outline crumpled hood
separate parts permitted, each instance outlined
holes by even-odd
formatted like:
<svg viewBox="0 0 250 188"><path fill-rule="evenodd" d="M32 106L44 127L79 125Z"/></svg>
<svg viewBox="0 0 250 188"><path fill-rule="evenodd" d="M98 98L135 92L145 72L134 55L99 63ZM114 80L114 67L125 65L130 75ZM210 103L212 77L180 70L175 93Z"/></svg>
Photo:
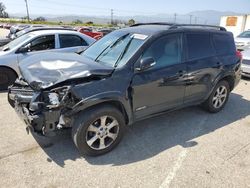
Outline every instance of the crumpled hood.
<svg viewBox="0 0 250 188"><path fill-rule="evenodd" d="M57 53L47 52L45 53L40 53L29 57L20 62L19 66L22 76L28 83L31 87L37 90L47 88L64 81L69 80L80 78L88 77L94 75L98 75L103 76L111 74L114 68L110 67L104 66L80 55L72 53L73 54L67 53Z"/></svg>

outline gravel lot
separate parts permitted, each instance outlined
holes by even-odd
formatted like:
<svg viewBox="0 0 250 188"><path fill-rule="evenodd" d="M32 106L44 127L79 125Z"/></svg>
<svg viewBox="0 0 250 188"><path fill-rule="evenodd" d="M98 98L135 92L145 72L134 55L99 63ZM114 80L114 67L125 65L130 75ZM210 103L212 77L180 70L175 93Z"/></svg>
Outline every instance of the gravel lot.
<svg viewBox="0 0 250 188"><path fill-rule="evenodd" d="M70 132L65 132L50 141L40 140L36 141L31 135L27 135L22 122L11 107L7 104L6 93L0 93L0 120L1 124L0 149L0 187L124 187L204 187L250 187L250 95L250 80L242 80L240 84L232 94L226 108L219 114L210 114L197 107L192 107L140 122L128 128L121 144L112 152L96 158L86 157L81 157L76 150L70 137Z"/></svg>

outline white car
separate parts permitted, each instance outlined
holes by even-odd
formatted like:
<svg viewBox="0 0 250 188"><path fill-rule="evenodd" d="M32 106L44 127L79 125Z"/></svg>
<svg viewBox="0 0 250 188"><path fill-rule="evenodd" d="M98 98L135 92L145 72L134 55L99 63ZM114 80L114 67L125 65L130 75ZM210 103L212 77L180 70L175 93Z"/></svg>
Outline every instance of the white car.
<svg viewBox="0 0 250 188"><path fill-rule="evenodd" d="M242 71L242 76L244 76L250 78L250 49L248 49L242 52L243 59L241 67Z"/></svg>
<svg viewBox="0 0 250 188"><path fill-rule="evenodd" d="M41 57L44 54L41 52L46 52L50 51L55 52L79 52L84 50L96 40L88 36L75 31L69 30L40 30L38 31L31 32L21 36L2 47L0 53L0 90L4 90L8 88L8 86L12 84L19 75L20 74L18 66L19 62L25 58L30 56L34 54L41 53Z"/></svg>
<svg viewBox="0 0 250 188"><path fill-rule="evenodd" d="M244 50L245 47L250 45L250 30L246 30L248 31L245 31L235 38L235 43L238 50Z"/></svg>

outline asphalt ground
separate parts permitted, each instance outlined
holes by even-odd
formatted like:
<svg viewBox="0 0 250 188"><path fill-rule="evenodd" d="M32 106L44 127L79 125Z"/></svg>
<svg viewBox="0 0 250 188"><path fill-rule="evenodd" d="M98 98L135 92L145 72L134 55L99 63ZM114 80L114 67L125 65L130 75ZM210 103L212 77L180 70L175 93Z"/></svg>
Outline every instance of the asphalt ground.
<svg viewBox="0 0 250 188"><path fill-rule="evenodd" d="M0 187L125 187L217 187L250 187L250 84L250 80L243 80L233 92L224 110L217 114L210 114L198 107L191 107L139 122L127 128L124 138L115 150L105 155L97 157L80 156L71 139L70 130L63 132L51 140L35 138L31 135L27 135L24 124L7 102L7 93L0 93L0 124L1 128L0 145Z"/></svg>
<svg viewBox="0 0 250 188"><path fill-rule="evenodd" d="M26 134L25 125L8 103L6 93L0 93L0 126L1 130L0 141L0 188L21 187L47 187L51 188L58 187L94 187L107 188L126 187L130 188L137 187L149 188L186 187L241 187L250 187L250 80L244 79L233 92L224 110L217 114L210 114L198 107L191 107L139 122L127 128L124 138L115 150L105 155L97 157L80 156L71 139L70 129L61 133L52 139L42 139ZM0 30L0 35L4 36L8 32Z"/></svg>

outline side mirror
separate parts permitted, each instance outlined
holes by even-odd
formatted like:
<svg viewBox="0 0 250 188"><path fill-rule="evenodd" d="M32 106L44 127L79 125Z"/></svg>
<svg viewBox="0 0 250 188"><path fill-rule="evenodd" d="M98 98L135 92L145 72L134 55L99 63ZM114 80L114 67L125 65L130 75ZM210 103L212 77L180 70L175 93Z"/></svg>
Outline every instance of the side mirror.
<svg viewBox="0 0 250 188"><path fill-rule="evenodd" d="M20 53L25 53L30 51L30 44L27 45L23 47L19 48L17 52Z"/></svg>
<svg viewBox="0 0 250 188"><path fill-rule="evenodd" d="M156 64L156 60L155 62L154 58L150 57L146 57L148 58L144 58L140 60L140 64L138 68L135 69L138 71L143 71L148 69L152 67Z"/></svg>
<svg viewBox="0 0 250 188"><path fill-rule="evenodd" d="M28 48L26 47L22 47L18 49L18 53L24 53L28 52Z"/></svg>

